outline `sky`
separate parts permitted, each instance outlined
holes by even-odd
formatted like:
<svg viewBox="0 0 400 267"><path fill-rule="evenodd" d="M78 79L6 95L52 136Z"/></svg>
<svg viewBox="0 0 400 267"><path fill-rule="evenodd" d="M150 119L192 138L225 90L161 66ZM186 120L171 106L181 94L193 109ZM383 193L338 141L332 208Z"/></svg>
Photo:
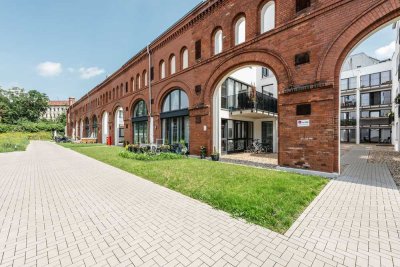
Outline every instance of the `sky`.
<svg viewBox="0 0 400 267"><path fill-rule="evenodd" d="M114 0L110 1L96 0L0 0L0 87L5 88L16 86L27 89L35 89L45 93L53 100L59 100L66 99L71 96L78 99L105 79L106 75L110 75L175 22L198 4L202 0L153 0L149 1L135 0ZM389 26L384 29L362 44L354 53L363 51L372 56L382 59L390 57L394 47L395 32Z"/></svg>
<svg viewBox="0 0 400 267"><path fill-rule="evenodd" d="M164 31L198 4L201 0L110 0L0 0L0 86L5 89L14 86L22 87L27 90L36 89L47 94L51 99L58 100L66 99L70 96L78 98L104 80L107 74L110 75Z"/></svg>

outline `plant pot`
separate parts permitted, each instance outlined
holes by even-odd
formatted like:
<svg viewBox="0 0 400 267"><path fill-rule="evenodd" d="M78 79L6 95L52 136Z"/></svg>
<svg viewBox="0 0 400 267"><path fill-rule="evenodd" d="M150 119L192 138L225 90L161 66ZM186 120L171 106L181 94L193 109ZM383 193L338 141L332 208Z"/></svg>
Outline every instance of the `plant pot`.
<svg viewBox="0 0 400 267"><path fill-rule="evenodd" d="M214 161L219 161L219 155L211 155L211 159Z"/></svg>
<svg viewBox="0 0 400 267"><path fill-rule="evenodd" d="M203 154L201 154L200 157L200 159L205 159L207 157Z"/></svg>

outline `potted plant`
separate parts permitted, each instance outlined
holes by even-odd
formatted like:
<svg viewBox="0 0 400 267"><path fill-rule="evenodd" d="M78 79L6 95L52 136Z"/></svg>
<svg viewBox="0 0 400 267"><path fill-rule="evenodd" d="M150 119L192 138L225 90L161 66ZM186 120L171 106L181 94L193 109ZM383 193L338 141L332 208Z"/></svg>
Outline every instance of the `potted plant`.
<svg viewBox="0 0 400 267"><path fill-rule="evenodd" d="M207 154L207 150L206 146L201 146L200 149L200 157L201 159L205 159Z"/></svg>
<svg viewBox="0 0 400 267"><path fill-rule="evenodd" d="M387 115L389 119L389 124L391 125L393 123L394 119L394 114L395 116L394 112L389 112Z"/></svg>
<svg viewBox="0 0 400 267"><path fill-rule="evenodd" d="M215 161L219 161L220 155L219 153L215 148L214 146L214 150L212 154L211 155L212 160Z"/></svg>
<svg viewBox="0 0 400 267"><path fill-rule="evenodd" d="M400 94L398 94L395 99L395 103L398 104L400 104Z"/></svg>

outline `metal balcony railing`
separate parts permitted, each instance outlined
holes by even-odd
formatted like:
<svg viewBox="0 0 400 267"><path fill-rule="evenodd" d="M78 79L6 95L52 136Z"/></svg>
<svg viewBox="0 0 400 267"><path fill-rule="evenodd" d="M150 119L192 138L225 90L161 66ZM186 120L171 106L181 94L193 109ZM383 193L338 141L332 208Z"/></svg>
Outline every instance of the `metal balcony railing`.
<svg viewBox="0 0 400 267"><path fill-rule="evenodd" d="M345 102L343 103L342 101L341 106L343 108L349 108L356 107L357 103L356 105L356 102Z"/></svg>
<svg viewBox="0 0 400 267"><path fill-rule="evenodd" d="M229 109L230 111L249 110L255 110L266 111L274 113L278 113L278 106L277 99L269 95L258 92L254 94L247 92L243 92L238 94L229 96L225 96L221 97L221 104L222 108Z"/></svg>
<svg viewBox="0 0 400 267"><path fill-rule="evenodd" d="M391 123L389 118L387 117L378 117L376 118L361 118L360 121L360 125L363 126L377 125L382 126L389 126Z"/></svg>
<svg viewBox="0 0 400 267"><path fill-rule="evenodd" d="M355 119L347 119L345 120L341 120L341 126L356 126L357 122L357 120Z"/></svg>

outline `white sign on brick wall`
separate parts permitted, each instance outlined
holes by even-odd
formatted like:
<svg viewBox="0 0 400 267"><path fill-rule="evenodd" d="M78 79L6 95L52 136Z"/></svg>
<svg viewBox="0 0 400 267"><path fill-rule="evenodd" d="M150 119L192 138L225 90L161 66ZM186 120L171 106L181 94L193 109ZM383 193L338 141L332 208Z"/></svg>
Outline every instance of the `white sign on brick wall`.
<svg viewBox="0 0 400 267"><path fill-rule="evenodd" d="M297 127L309 127L310 125L310 120L297 120Z"/></svg>

